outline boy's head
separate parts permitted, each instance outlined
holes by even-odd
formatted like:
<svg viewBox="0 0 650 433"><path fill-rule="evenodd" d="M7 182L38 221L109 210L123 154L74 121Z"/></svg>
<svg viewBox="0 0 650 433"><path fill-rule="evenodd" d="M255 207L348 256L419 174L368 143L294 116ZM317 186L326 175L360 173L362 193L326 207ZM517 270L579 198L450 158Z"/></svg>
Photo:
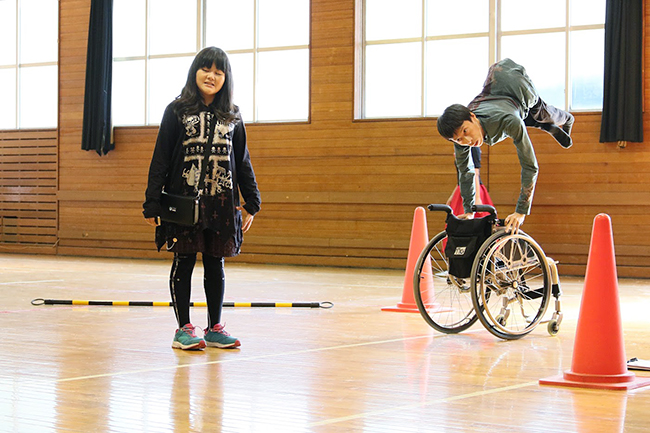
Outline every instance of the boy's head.
<svg viewBox="0 0 650 433"><path fill-rule="evenodd" d="M437 127L438 131L442 137L455 143L464 146L476 147L483 145L483 129L476 115L466 107L460 104L453 104L446 108L442 115L438 118Z"/></svg>

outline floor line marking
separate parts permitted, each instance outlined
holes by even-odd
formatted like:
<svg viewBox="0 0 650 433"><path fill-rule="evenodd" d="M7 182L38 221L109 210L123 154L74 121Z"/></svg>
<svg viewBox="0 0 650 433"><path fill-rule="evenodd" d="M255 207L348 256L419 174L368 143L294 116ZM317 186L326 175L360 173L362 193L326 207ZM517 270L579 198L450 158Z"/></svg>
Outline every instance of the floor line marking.
<svg viewBox="0 0 650 433"><path fill-rule="evenodd" d="M384 415L399 411L415 409L421 407L423 408L435 404L446 403L503 392L522 388L537 385L539 381L533 381L515 385L470 393L461 395L438 399L430 400L424 402L405 405L374 411L361 413L344 417L333 418L309 424L309 427L314 427L327 425L364 418Z"/></svg>
<svg viewBox="0 0 650 433"><path fill-rule="evenodd" d="M44 283L47 282L61 282L66 280L61 279L57 279L55 280L47 280L27 281L23 281L5 282L1 282L0 285L22 284Z"/></svg>
<svg viewBox="0 0 650 433"><path fill-rule="evenodd" d="M39 307L34 307L34 308L19 310L0 310L0 314L24 313L28 312L32 312L40 310L40 311L44 311L44 309L40 309ZM65 307L55 307L58 309L65 308ZM70 308L70 306L66 307ZM52 310L50 309L48 308L48 310Z"/></svg>
<svg viewBox="0 0 650 433"><path fill-rule="evenodd" d="M240 362L251 361L282 356L288 356L328 351L375 345L427 338L431 338L431 334L417 336L377 341L326 347L300 350L286 352L244 357L232 357L228 359L219 360L195 363L191 363L137 370L108 373L66 378L60 379L56 379L55 382L67 382L100 378L152 372L199 366L203 366L233 362Z"/></svg>

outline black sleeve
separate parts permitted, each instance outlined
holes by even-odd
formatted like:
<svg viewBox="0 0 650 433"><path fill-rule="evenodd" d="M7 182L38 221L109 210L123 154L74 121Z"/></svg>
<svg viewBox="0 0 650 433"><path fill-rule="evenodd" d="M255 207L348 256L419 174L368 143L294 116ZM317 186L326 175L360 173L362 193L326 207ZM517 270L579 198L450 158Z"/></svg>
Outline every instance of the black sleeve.
<svg viewBox="0 0 650 433"><path fill-rule="evenodd" d="M145 201L143 204L143 213L145 218L160 216L160 196L169 174L175 147L179 139L179 135L180 127L177 116L171 103L166 109L161 122L149 170L147 187L145 193Z"/></svg>
<svg viewBox="0 0 650 433"><path fill-rule="evenodd" d="M471 155L470 148L466 146L461 146L457 144L454 144L454 150L456 166L458 173L458 181L463 202L464 211L467 213L471 212L471 208L474 204L476 191L475 190L475 172Z"/></svg>
<svg viewBox="0 0 650 433"><path fill-rule="evenodd" d="M233 135L233 149L235 157L237 181L244 203L243 207L249 214L254 215L261 209L261 198L247 146L246 132L243 120L240 120L236 126Z"/></svg>
<svg viewBox="0 0 650 433"><path fill-rule="evenodd" d="M475 169L480 169L481 167L481 160L482 152L480 147L472 147L471 150L471 154Z"/></svg>

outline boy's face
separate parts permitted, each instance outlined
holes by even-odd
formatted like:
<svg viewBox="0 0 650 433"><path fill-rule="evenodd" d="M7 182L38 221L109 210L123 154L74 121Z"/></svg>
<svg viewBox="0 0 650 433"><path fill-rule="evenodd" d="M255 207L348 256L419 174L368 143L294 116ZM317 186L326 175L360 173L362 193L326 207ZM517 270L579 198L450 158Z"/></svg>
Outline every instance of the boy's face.
<svg viewBox="0 0 650 433"><path fill-rule="evenodd" d="M476 117L474 113L470 113L471 119L464 121L460 128L455 131L454 135L451 139L451 141L461 146L478 147L482 145L484 136L483 129L478 118Z"/></svg>

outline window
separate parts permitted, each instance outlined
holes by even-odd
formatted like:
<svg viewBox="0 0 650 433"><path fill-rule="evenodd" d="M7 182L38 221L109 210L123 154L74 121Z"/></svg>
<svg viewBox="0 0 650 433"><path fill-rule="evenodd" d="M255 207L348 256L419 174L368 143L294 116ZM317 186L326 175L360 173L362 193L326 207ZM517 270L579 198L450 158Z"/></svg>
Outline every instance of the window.
<svg viewBox="0 0 650 433"><path fill-rule="evenodd" d="M58 0L0 0L0 76L0 129L56 128L58 113Z"/></svg>
<svg viewBox="0 0 650 433"><path fill-rule="evenodd" d="M543 98L550 104L573 111L602 109L603 90L605 0L464 0L402 0L398 9L390 0L362 0L364 19L361 64L361 84L357 118L384 118L437 116L451 103L469 103L480 91L489 66L498 60L508 57L525 66Z"/></svg>
<svg viewBox="0 0 650 433"><path fill-rule="evenodd" d="M228 53L234 76L234 101L239 107L246 122L307 121L309 116L309 0L203 0L179 2L175 0L114 0L113 121L115 125L147 125L159 123L165 108L180 92L186 81L188 70L196 53L205 46L217 46Z"/></svg>

